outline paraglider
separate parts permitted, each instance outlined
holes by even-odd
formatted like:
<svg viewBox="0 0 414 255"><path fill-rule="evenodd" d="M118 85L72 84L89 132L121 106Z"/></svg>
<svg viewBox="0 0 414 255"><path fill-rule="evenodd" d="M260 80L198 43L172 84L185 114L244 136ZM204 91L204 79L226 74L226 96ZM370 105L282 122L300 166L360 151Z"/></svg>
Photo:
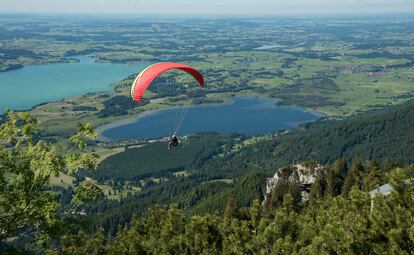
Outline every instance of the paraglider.
<svg viewBox="0 0 414 255"><path fill-rule="evenodd" d="M169 141L168 149L171 149L172 146L177 147L179 143L178 138L174 133L170 138L170 143Z"/></svg>
<svg viewBox="0 0 414 255"><path fill-rule="evenodd" d="M131 92L131 96L134 101L140 102L146 89L152 82L156 78L163 73L168 71L172 69L181 70L193 76L200 86L204 88L204 79L201 73L194 68L190 66L184 64L169 62L160 62L162 63L157 63L150 66L146 68L138 74L132 85Z"/></svg>
<svg viewBox="0 0 414 255"><path fill-rule="evenodd" d="M192 67L184 64L179 63L167 62L161 62L149 66L139 73L135 79L132 85L131 92L131 98L136 102L140 103L145 91L152 82L158 77L162 74L170 70L180 70L185 72L192 76L196 81L200 87L204 87L204 83L205 83L203 75L199 71ZM188 107L176 107L175 109L174 116L171 116L170 121L170 128L169 143L168 147L170 150L172 146L177 147L179 143L178 139L177 134L189 109Z"/></svg>

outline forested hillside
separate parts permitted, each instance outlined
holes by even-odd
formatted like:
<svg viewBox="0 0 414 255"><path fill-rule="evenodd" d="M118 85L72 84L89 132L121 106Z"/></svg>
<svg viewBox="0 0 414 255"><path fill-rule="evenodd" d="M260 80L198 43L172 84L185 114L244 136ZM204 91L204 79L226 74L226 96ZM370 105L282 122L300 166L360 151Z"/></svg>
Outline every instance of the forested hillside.
<svg viewBox="0 0 414 255"><path fill-rule="evenodd" d="M236 141L237 135L224 135L212 133L206 134L201 134L192 135L187 139L183 140L181 144L176 149L168 150L165 142L160 141L133 148L128 148L122 153L110 157L101 163L96 171L83 172L84 175L87 175L99 181L112 180L116 179L133 181L141 180L147 177L158 177L164 174L182 170L192 165L199 165L218 153L223 145L231 146Z"/></svg>
<svg viewBox="0 0 414 255"><path fill-rule="evenodd" d="M99 229L93 234L89 234L83 230L61 237L59 247L49 250L54 254L210 254L371 254L411 254L414 250L414 168L388 168L372 161L365 165L358 159L353 160L352 166L349 170L345 159L339 159L334 165L318 170L316 182L311 186L309 200L301 197L300 184L295 180L282 179L279 185L286 188L275 188L265 205L261 207L259 199L254 200L249 208L240 208L231 197L223 214L215 215L210 214L188 217L174 205L167 207L155 206L148 210L145 218L134 218L128 226L121 227L114 238L106 238L103 229ZM367 192L383 182L390 182L394 190L387 196L379 194L372 198Z"/></svg>
<svg viewBox="0 0 414 255"><path fill-rule="evenodd" d="M157 177L164 176L168 181L146 187L140 192L129 196L120 201L106 201L87 209L90 215L100 214L98 219L94 217L94 221L112 233L116 233L117 225L127 223L134 213L140 215L150 206L156 203L165 204L175 203L188 214L210 213L214 212L223 213L228 198L233 197L239 206L249 206L254 198L263 198L266 177L273 175L277 168L290 164L308 160L313 160L322 164L330 164L340 157L345 157L350 163L354 157L359 157L363 160L376 159L380 162L387 164L406 164L413 163L412 151L414 151L414 135L410 128L414 125L414 102L408 102L404 104L371 114L366 114L339 121L320 121L303 127L286 134L279 133L271 138L245 145L238 149L232 149L235 139L243 143L242 137L211 134L206 133L195 139L198 148L215 148L204 161L191 164L181 164L187 175L176 176L170 170L161 175L156 166L162 166L165 170L167 162L154 154L157 160L153 161L148 157L139 163L143 158L140 154L144 154L156 145L150 145L148 149L140 148L129 150L125 153L111 157L103 162L102 166L112 165L111 171L113 178L121 177L132 182L135 177L125 178L126 174L130 174L127 161L134 162L138 166L150 161ZM217 139L225 139L229 146L218 145ZM174 161L170 161L171 169L176 169ZM189 153L188 157L194 163L193 153ZM102 175L105 171L101 173L97 172L98 180ZM114 164L121 158L123 163ZM137 167L136 174L140 173L138 169L143 169Z"/></svg>
<svg viewBox="0 0 414 255"><path fill-rule="evenodd" d="M413 150L413 135L410 128L413 124L413 101L379 112L337 121L322 121L306 125L296 130L259 138L207 133L191 136L174 152L178 161L171 161L172 167L165 163L162 156L152 153L160 144L128 149L124 152L106 159L104 163L119 162L108 168L96 186L87 182L69 189L46 189L51 172L63 171L64 165L61 159L68 158L69 168L92 167L94 157L85 157L76 153L61 156L50 146L36 136L38 121L24 113L9 113L10 121L0 127L0 135L11 144L1 148L1 168L11 172L2 176L2 194L7 195L12 191L16 195L2 196L12 201L18 217L22 218L24 229L2 220L3 240L11 233L28 233L39 228L50 236L40 236L44 247L48 247L50 254L240 254L304 253L311 254L322 251L329 254L364 254L369 251L375 254L393 253L408 254L414 249L413 228L414 209L413 199L414 171L410 154ZM311 158L325 165L316 174L316 178L309 190L309 196L303 196L303 186L296 179L284 178L267 197L266 202L262 205L266 178L274 174L279 167ZM140 185L140 191L117 200L110 200L99 192L99 185L104 185L106 178L116 178L117 169L126 170L114 185L118 191L123 185L128 187L141 178L148 181ZM20 213L20 203L30 203L30 199L23 201L9 181L23 185L28 182L38 187L35 194L27 190L32 199L42 199L42 210L30 209L30 213L38 217L38 221L32 222L30 216ZM385 183L390 183L395 191L388 196L375 198L372 212L369 191ZM90 125L81 126L79 134L70 138L81 150L85 149L85 136L94 136ZM32 166L37 166L48 157L52 160L48 171L33 179L34 173L28 170ZM151 155L159 158L150 165L143 164L142 173L135 174L127 161L151 161ZM24 238L10 239L9 243L26 250L31 235L25 234ZM191 148L189 160L182 160L181 152L185 152L187 148ZM156 178L148 176L150 168L157 169ZM88 194L93 194L96 201L92 204ZM287 166L286 173L292 173ZM140 152L148 152L140 157ZM20 164L29 160L30 164ZM56 202L60 198L60 208Z"/></svg>
<svg viewBox="0 0 414 255"><path fill-rule="evenodd" d="M248 146L236 153L228 155L226 159L207 162L205 169L199 170L204 174L209 174L211 169L221 169L220 173L229 176L238 176L247 169L261 170L266 172L273 171L282 166L306 160L314 160L322 164L328 164L342 156L350 159L358 155L365 159L372 159L377 158L382 161L394 161L399 160L405 163L414 163L411 153L414 149L414 133L412 129L414 122L414 100L398 106L392 107L380 112L353 117L343 120L319 121L307 124L300 128L292 131L287 134L278 134L274 137Z"/></svg>
<svg viewBox="0 0 414 255"><path fill-rule="evenodd" d="M183 255L353 254L410 255L414 250L414 0L319 0L315 1L295 0L286 3L272 0L246 1L133 0L113 1L95 0L49 1L0 1L0 255ZM179 145L169 150L167 138L150 140L133 136L130 140L110 141L112 133L130 133L128 126L141 133L139 123L154 124L140 127L154 131L154 137L162 136L162 120L164 116L183 128L175 132L179 134L192 130L238 130L251 127L249 135L229 133L193 133L179 139ZM251 96L265 99L265 103L237 105L238 98ZM301 113L308 110L325 114L320 120L298 125L309 119ZM289 129L279 130L281 126L261 131L274 121L282 123L289 113ZM174 109L183 109L185 114L171 114ZM242 117L250 123L245 124L232 117ZM104 133L99 141L95 126ZM137 100L136 92L144 92L142 100ZM214 112L202 104L214 104ZM226 113L228 105L236 109Z"/></svg>
<svg viewBox="0 0 414 255"><path fill-rule="evenodd" d="M276 146L270 146L275 148L273 155L277 158L290 158L294 160L313 159L321 163L330 163L340 156L344 156L348 158L358 155L366 159L378 158L382 160L400 160L406 163L414 163L414 158L411 156L414 149L414 133L413 129L414 119L414 100L410 102L394 107L384 112L367 116L354 117L341 121L337 121L324 125L321 123L308 125L312 127L303 132L294 132L290 135L276 140Z"/></svg>

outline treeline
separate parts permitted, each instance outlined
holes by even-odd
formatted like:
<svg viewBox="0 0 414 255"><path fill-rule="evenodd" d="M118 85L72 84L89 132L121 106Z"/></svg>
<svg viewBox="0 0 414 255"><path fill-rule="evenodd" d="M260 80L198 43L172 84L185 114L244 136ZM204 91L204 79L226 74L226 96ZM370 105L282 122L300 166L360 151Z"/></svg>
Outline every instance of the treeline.
<svg viewBox="0 0 414 255"><path fill-rule="evenodd" d="M325 61L338 61L334 58L337 57L340 55L337 53L332 53L328 52L324 53L319 52L310 50L306 50L302 52L282 51L283 53L287 53L297 58L298 58L319 59Z"/></svg>
<svg viewBox="0 0 414 255"><path fill-rule="evenodd" d="M188 215L211 213L223 213L228 198L233 197L240 206L249 206L256 197L263 198L265 194L265 188L266 178L271 175L255 172L250 172L245 175L233 180L234 183L219 179L208 179L196 174L185 177L180 177L172 175L163 175L168 181L162 182L154 186L146 187L140 192L133 195L127 196L121 200L108 200L88 206L85 211L90 216L84 217L93 223L95 229L102 227L107 234L116 234L119 225L124 225L128 223L133 215L144 216L147 209L155 204L166 205L174 203Z"/></svg>
<svg viewBox="0 0 414 255"><path fill-rule="evenodd" d="M323 164L330 163L340 156L344 156L348 158L358 155L365 159L379 158L383 161L390 160L399 160L405 163L414 163L412 153L414 150L414 137L411 128L414 124L414 100L401 105L392 107L384 111L375 114L358 116L339 121L311 123L304 126L306 132L296 131L284 137L279 137L269 142L265 142L260 146L267 147L273 147L272 154L275 158L283 159L287 159L286 155L292 160L297 161L314 159Z"/></svg>
<svg viewBox="0 0 414 255"><path fill-rule="evenodd" d="M414 249L414 167L400 168L392 166L380 166L375 160L365 164L358 158L352 159L352 166L348 168L347 161L341 157L332 165L320 170L316 173L316 181L312 184L308 198L302 197L300 182L287 174L281 180L267 199L265 204L261 205L259 199L255 199L249 207L240 207L233 198L229 198L223 214L207 214L188 217L175 206L164 207L156 206L147 210L146 217L133 219L130 224L119 226L115 237L107 237L102 229L92 233L82 230L70 232L60 237L58 247L49 247L49 254L269 254L411 254ZM388 181L394 190L388 196L378 194L371 198L368 192L372 189Z"/></svg>
<svg viewBox="0 0 414 255"><path fill-rule="evenodd" d="M151 98L159 98L177 96L186 94L186 90L183 84L179 83L173 78L169 76L167 77L158 77L148 88L148 90L156 94Z"/></svg>
<svg viewBox="0 0 414 255"><path fill-rule="evenodd" d="M406 164L414 163L411 151L414 151L414 137L410 131L414 123L414 100L401 105L392 107L384 111L353 117L343 120L323 120L307 124L286 134L279 133L273 138L252 144L232 154L206 162L198 171L201 175L211 178L235 178L243 175L250 170L261 171L271 173L282 166L313 159L322 164L330 164L340 157L352 158L357 155L364 159L379 158L382 162L398 160Z"/></svg>
<svg viewBox="0 0 414 255"><path fill-rule="evenodd" d="M74 106L73 108L72 106L72 111L98 111L98 109L96 107L92 106Z"/></svg>
<svg viewBox="0 0 414 255"><path fill-rule="evenodd" d="M0 50L0 54L2 54L2 59L7 60L7 59L11 59L13 60L19 57L24 57L36 59L40 59L42 55L40 55L30 50L22 49L17 49L9 48L11 49L3 48L1 49Z"/></svg>
<svg viewBox="0 0 414 255"><path fill-rule="evenodd" d="M311 78L296 80L295 83L289 86L283 86L279 88L273 89L269 92L270 96L276 98L281 99L280 104L287 105L297 104L306 107L317 107L329 105L330 106L334 105L339 106L343 105L345 103L343 102L330 99L330 95L338 92L339 88L333 79L333 78L328 75L322 74L318 74Z"/></svg>
<svg viewBox="0 0 414 255"><path fill-rule="evenodd" d="M81 172L81 174L91 177L99 181L112 180L114 179L134 181L149 177L158 177L169 172L179 171L189 166L200 165L221 151L221 146L225 144L230 145L236 141L237 135L230 135L214 133L200 133L190 136L181 142L177 148L173 150L168 150L166 142L158 142L147 144L144 146L137 148L126 149L125 152L110 156L99 164L98 169L94 171Z"/></svg>
<svg viewBox="0 0 414 255"><path fill-rule="evenodd" d="M158 77L148 88L148 90L156 94L150 97L154 99L157 98L172 97L176 97L169 101L175 101L184 100L187 98L193 99L200 98L204 98L209 91L205 89L198 88L198 86L191 86L187 87L185 83L177 82L176 79L169 76L165 77Z"/></svg>
<svg viewBox="0 0 414 255"><path fill-rule="evenodd" d="M4 72L14 70L20 69L24 67L22 64L11 64L7 65L4 69L0 70L0 72Z"/></svg>
<svg viewBox="0 0 414 255"><path fill-rule="evenodd" d="M145 105L145 104L149 103L149 99L143 98L140 104L138 104L132 100L131 99L130 97L124 96L115 96L103 102L104 108L98 112L98 118L102 118L110 116L114 116L127 115L128 111L141 105Z"/></svg>

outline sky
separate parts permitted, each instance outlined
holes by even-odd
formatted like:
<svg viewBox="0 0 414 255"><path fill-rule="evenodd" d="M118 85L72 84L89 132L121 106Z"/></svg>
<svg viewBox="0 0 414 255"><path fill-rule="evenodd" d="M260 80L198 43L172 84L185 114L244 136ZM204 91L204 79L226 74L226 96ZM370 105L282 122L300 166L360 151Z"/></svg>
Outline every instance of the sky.
<svg viewBox="0 0 414 255"><path fill-rule="evenodd" d="M235 15L239 14L266 15L291 14L344 14L399 12L414 12L414 0L0 0L0 12L36 12L59 13L92 13L101 14L110 13L121 14L125 13L136 14L201 14L220 15L231 14Z"/></svg>

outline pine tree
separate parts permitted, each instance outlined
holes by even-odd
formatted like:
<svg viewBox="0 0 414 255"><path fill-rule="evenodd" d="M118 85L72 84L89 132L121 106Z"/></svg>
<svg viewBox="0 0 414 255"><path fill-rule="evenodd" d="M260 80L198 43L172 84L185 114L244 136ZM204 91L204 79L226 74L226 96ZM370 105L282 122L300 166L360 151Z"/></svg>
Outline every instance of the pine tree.
<svg viewBox="0 0 414 255"><path fill-rule="evenodd" d="M233 254L238 255L253 254L257 254L256 246L254 244L251 231L249 222L243 220L233 219L227 231L224 235L223 248L223 254Z"/></svg>
<svg viewBox="0 0 414 255"><path fill-rule="evenodd" d="M394 190L387 196L383 196L379 193L374 199L374 207L371 215L373 232L375 240L381 240L381 242L374 244L374 252L378 253L399 254L411 254L414 249L414 242L412 234L412 230L414 223L414 166L406 169L396 168L390 174L390 183Z"/></svg>
<svg viewBox="0 0 414 255"><path fill-rule="evenodd" d="M196 216L192 217L190 222L191 223L187 224L185 233L186 239L186 254L197 254L204 255L217 254L221 254L223 243L223 237L218 226L219 226L219 219L216 217L207 215L205 216Z"/></svg>
<svg viewBox="0 0 414 255"><path fill-rule="evenodd" d="M147 211L147 216L143 225L143 230L144 234L141 243L144 250L151 254L183 254L185 247L185 218L178 209L176 205L172 205L167 209L157 205Z"/></svg>
<svg viewBox="0 0 414 255"><path fill-rule="evenodd" d="M368 192L380 186L383 180L382 175L382 171L380 170L380 166L378 161L376 160L371 160L369 163L367 176L364 179L363 184L364 190Z"/></svg>
<svg viewBox="0 0 414 255"><path fill-rule="evenodd" d="M116 237L111 244L108 253L112 255L137 255L146 254L141 244L140 228L139 224L138 219L134 217L131 222L130 226L119 229L118 233L117 233Z"/></svg>
<svg viewBox="0 0 414 255"><path fill-rule="evenodd" d="M230 197L227 202L227 204L224 213L223 226L225 229L229 227L233 219L237 217L238 212L237 209L237 205L234 199Z"/></svg>
<svg viewBox="0 0 414 255"><path fill-rule="evenodd" d="M88 238L83 246L83 254L97 255L106 254L107 252L106 240L104 235L104 231L101 227L91 238Z"/></svg>
<svg viewBox="0 0 414 255"><path fill-rule="evenodd" d="M52 250L47 250L46 253L49 254L75 255L89 254L94 255L107 254L108 248L106 244L106 240L103 229L99 229L96 233L90 236L82 230L79 231L75 234L67 233L60 238L60 245L58 249Z"/></svg>
<svg viewBox="0 0 414 255"><path fill-rule="evenodd" d="M283 206L282 208L277 209L275 217L273 221L265 228L263 232L260 232L259 237L261 241L261 246L260 244L262 254L292 254L294 249L294 242L297 238L299 233L298 216L294 210L294 198L289 194L287 194L284 199Z"/></svg>
<svg viewBox="0 0 414 255"><path fill-rule="evenodd" d="M347 195L355 184L358 188L362 186L362 180L365 173L365 170L363 165L362 164L360 157L357 157L353 159L351 169L346 176L344 184L342 188L342 194Z"/></svg>
<svg viewBox="0 0 414 255"><path fill-rule="evenodd" d="M255 199L253 202L251 207L249 211L250 211L250 213L251 223L255 230L257 230L258 227L262 216L262 212L261 206L259 200L260 199Z"/></svg>
<svg viewBox="0 0 414 255"><path fill-rule="evenodd" d="M348 166L345 158L342 157L335 161L333 168L334 169L328 168L327 167L326 171L327 194L331 196L336 196L340 194L346 176L348 172Z"/></svg>

